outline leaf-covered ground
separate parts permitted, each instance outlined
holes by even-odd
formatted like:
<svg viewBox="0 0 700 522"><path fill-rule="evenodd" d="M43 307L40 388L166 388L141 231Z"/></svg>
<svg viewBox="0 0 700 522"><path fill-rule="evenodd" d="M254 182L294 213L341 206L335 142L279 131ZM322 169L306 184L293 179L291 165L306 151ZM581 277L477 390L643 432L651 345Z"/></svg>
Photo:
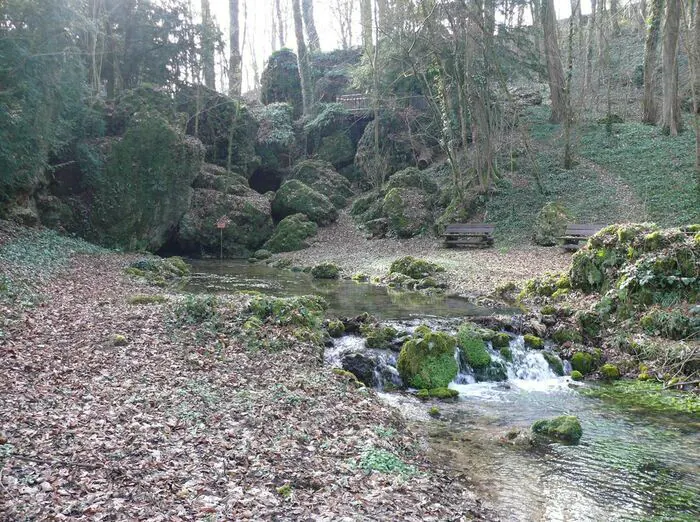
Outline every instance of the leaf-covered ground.
<svg viewBox="0 0 700 522"><path fill-rule="evenodd" d="M250 347L229 328L213 331L173 321L172 309L182 297L170 293L164 303L129 305L128 297L157 291L121 274L129 258L114 254L76 256L62 274L39 286L44 301L10 321L0 345L0 520L460 520L489 518L460 478L430 467L421 439L411 434L396 411L380 402L375 394L322 367L319 346L296 341L277 353ZM240 296L220 304L221 321L240 324L246 299ZM289 336L274 325L263 325L264 337Z"/></svg>

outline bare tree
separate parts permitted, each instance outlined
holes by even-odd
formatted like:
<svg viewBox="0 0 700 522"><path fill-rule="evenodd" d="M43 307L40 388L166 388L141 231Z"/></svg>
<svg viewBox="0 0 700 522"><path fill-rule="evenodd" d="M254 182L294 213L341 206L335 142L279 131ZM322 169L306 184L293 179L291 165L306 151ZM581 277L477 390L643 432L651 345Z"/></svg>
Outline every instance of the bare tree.
<svg viewBox="0 0 700 522"><path fill-rule="evenodd" d="M302 93L303 114L306 115L310 114L313 103L313 90L309 58L304 36L302 13L300 4L300 0L292 0L293 16L297 45L298 67L301 85Z"/></svg>
<svg viewBox="0 0 700 522"><path fill-rule="evenodd" d="M373 36L372 13L372 0L360 0L362 36L362 46L366 53L370 54L373 44Z"/></svg>
<svg viewBox="0 0 700 522"><path fill-rule="evenodd" d="M352 31L354 7L355 3L354 0L334 0L330 6L331 11L338 21L342 48L346 50L352 46Z"/></svg>
<svg viewBox="0 0 700 522"><path fill-rule="evenodd" d="M652 0L650 17L645 44L643 79L644 85L644 92L642 102L642 122L653 125L657 124L658 118L658 113L655 94L656 92L656 69L658 61L658 48L659 44L662 13L664 0Z"/></svg>
<svg viewBox="0 0 700 522"><path fill-rule="evenodd" d="M240 49L239 10L239 0L229 0L229 13L230 19L229 42L230 59L229 60L229 96L237 96L241 94L242 84L242 61Z"/></svg>
<svg viewBox="0 0 700 522"><path fill-rule="evenodd" d="M281 0L274 0L275 15L273 18L273 24L277 21L277 28L276 32L278 37L279 48L284 48L286 41L286 25L284 20L282 8L281 4Z"/></svg>
<svg viewBox="0 0 700 522"><path fill-rule="evenodd" d="M315 25L313 7L313 0L302 0L302 11L303 21L308 39L308 45L310 53L316 53L320 51L320 44L319 37Z"/></svg>
<svg viewBox="0 0 700 522"><path fill-rule="evenodd" d="M597 0L591 0L591 13L589 16L587 30L587 37L585 63L584 84L584 89L587 93L591 91L593 72L593 60L595 44L596 12L597 14Z"/></svg>
<svg viewBox="0 0 700 522"><path fill-rule="evenodd" d="M680 131L682 126L678 93L678 52L680 17L680 0L667 0L666 14L663 33L662 64L663 90L661 124L663 131L675 137Z"/></svg>
<svg viewBox="0 0 700 522"><path fill-rule="evenodd" d="M209 0L201 0L202 22L203 31L202 42L202 56L204 80L206 86L211 89L216 89L215 81L216 77L215 66L215 48L213 38L214 26L211 14Z"/></svg>
<svg viewBox="0 0 700 522"><path fill-rule="evenodd" d="M542 0L542 10L541 21L543 30L544 42L544 47L548 77L548 81L550 89L551 109L550 121L554 123L559 123L563 121L566 113L565 89L564 82L564 75L558 42L557 31L556 16L553 0Z"/></svg>
<svg viewBox="0 0 700 522"><path fill-rule="evenodd" d="M621 32L619 24L620 9L619 7L618 0L610 0L610 14L612 30L612 35L615 37L620 36Z"/></svg>

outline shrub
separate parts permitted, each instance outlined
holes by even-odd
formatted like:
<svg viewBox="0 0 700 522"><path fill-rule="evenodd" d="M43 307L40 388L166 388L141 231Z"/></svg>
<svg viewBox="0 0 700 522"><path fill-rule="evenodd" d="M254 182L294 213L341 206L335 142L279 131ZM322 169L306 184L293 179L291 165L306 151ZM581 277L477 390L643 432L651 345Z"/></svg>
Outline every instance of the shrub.
<svg viewBox="0 0 700 522"><path fill-rule="evenodd" d="M182 325L189 325L198 324L215 321L218 317L218 313L217 309L218 301L216 297L211 295L187 295L184 299L177 303L174 309L174 314L176 322Z"/></svg>

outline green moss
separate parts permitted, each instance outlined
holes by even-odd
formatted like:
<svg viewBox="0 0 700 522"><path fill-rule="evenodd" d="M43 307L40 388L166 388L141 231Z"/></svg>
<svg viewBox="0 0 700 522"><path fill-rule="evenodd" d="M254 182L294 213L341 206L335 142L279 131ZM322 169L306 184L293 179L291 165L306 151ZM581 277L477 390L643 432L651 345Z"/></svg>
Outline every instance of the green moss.
<svg viewBox="0 0 700 522"><path fill-rule="evenodd" d="M290 498L292 495L292 487L290 484L286 484L282 486L277 488L277 493L281 496L286 499Z"/></svg>
<svg viewBox="0 0 700 522"><path fill-rule="evenodd" d="M330 320L327 326L327 330L330 336L336 338L341 337L345 332L345 327L342 321L338 320Z"/></svg>
<svg viewBox="0 0 700 522"><path fill-rule="evenodd" d="M600 335L602 319L598 312L581 310L576 315L576 320L584 335L589 338L594 338ZM581 342L579 341L571 340L575 342Z"/></svg>
<svg viewBox="0 0 700 522"><path fill-rule="evenodd" d="M580 439L582 435L582 428L580 422L575 416L566 415L547 420L547 419L540 420L534 423L531 429L534 434L539 435L543 435L564 442L576 444Z"/></svg>
<svg viewBox="0 0 700 522"><path fill-rule="evenodd" d="M639 374L637 378L640 381L647 381L651 378L650 377L649 373L645 372L643 372Z"/></svg>
<svg viewBox="0 0 700 522"><path fill-rule="evenodd" d="M512 362L513 358L512 352L510 348L508 347L501 347L499 351L500 354L503 359L509 362Z"/></svg>
<svg viewBox="0 0 700 522"><path fill-rule="evenodd" d="M390 267L390 273L399 273L414 279L422 279L440 272L444 272L444 268L439 265L420 259L410 256L406 256L393 261Z"/></svg>
<svg viewBox="0 0 700 522"><path fill-rule="evenodd" d="M321 138L320 144L316 152L317 156L321 159L330 163L337 168L341 168L346 166L352 164L355 154L355 148L352 139L344 128L331 135Z"/></svg>
<svg viewBox="0 0 700 522"><path fill-rule="evenodd" d="M524 340L525 346L536 349L544 349L544 341L540 337L530 334L526 334L523 336Z"/></svg>
<svg viewBox="0 0 700 522"><path fill-rule="evenodd" d="M480 369L488 367L491 363L491 357L488 352L486 344L482 338L468 325L463 325L458 332L457 338L462 356L467 364L473 369Z"/></svg>
<svg viewBox="0 0 700 522"><path fill-rule="evenodd" d="M275 253L295 251L300 250L309 246L306 240L317 233L318 226L303 214L294 214L283 219L276 226L272 236L265 244L264 247Z"/></svg>
<svg viewBox="0 0 700 522"><path fill-rule="evenodd" d="M112 342L113 346L118 347L127 346L128 342L127 338L123 335L119 334L116 334L112 336Z"/></svg>
<svg viewBox="0 0 700 522"><path fill-rule="evenodd" d="M569 213L561 204L554 202L548 202L540 211L537 216L533 225L533 240L537 245L550 246L556 245L560 237L565 234L567 224L569 220Z"/></svg>
<svg viewBox="0 0 700 522"><path fill-rule="evenodd" d="M283 48L273 53L269 58L266 66L261 75L261 102L266 105L274 103L289 103L294 109L295 117L301 115L302 105L302 97L300 79L298 68L297 56L289 48Z"/></svg>
<svg viewBox="0 0 700 522"><path fill-rule="evenodd" d="M620 372L617 366L610 364L604 364L600 369L601 376L604 380L609 381L616 380L620 378Z"/></svg>
<svg viewBox="0 0 700 522"><path fill-rule="evenodd" d="M428 331L405 342L399 355L397 367L404 382L413 387L431 389L445 387L457 376L458 366L454 356L456 342L454 338L445 333Z"/></svg>
<svg viewBox="0 0 700 522"><path fill-rule="evenodd" d="M432 407L428 409L428 415L435 418L439 417L441 414L440 409L436 406L432 406Z"/></svg>
<svg viewBox="0 0 700 522"><path fill-rule="evenodd" d="M505 348L509 347L511 341L511 337L506 333L497 333L490 339L494 348Z"/></svg>
<svg viewBox="0 0 700 522"><path fill-rule="evenodd" d="M335 221L338 217L338 213L336 208L326 195L321 194L307 185L296 179L292 179L283 184L280 189L276 192L275 197L272 203L272 210L273 216L277 219L282 219L288 216L300 213L305 215L312 221L322 226L327 225Z"/></svg>
<svg viewBox="0 0 700 522"><path fill-rule="evenodd" d="M583 374L581 372L577 370L573 370L571 373L571 379L575 381L582 381L584 378Z"/></svg>
<svg viewBox="0 0 700 522"><path fill-rule="evenodd" d="M438 388L426 389L422 389L417 392L417 397L425 399L428 398L434 398L442 400L451 399L457 397L460 393L456 390L450 389L446 387L440 387Z"/></svg>
<svg viewBox="0 0 700 522"><path fill-rule="evenodd" d="M317 192L326 196L333 204L338 209L345 207L350 199L355 195L348 180L337 172L331 164L325 161L317 160L304 160L295 165L288 179L291 180L298 180Z"/></svg>
<svg viewBox="0 0 700 522"><path fill-rule="evenodd" d="M438 192L438 185L426 172L414 167L410 167L401 171L392 174L387 183L385 188L389 191L396 188L414 188L419 189L429 194L434 194Z"/></svg>
<svg viewBox="0 0 700 522"><path fill-rule="evenodd" d="M586 352L577 352L572 356L571 363L572 369L577 371L584 375L589 374L594 368L594 359L592 355Z"/></svg>
<svg viewBox="0 0 700 522"><path fill-rule="evenodd" d="M426 194L418 189L404 188L392 188L385 195L381 206L382 215L388 219L388 227L390 232L398 238L411 238L427 231L431 226L431 216Z"/></svg>
<svg viewBox="0 0 700 522"><path fill-rule="evenodd" d="M139 305L158 304L166 302L168 300L165 296L157 294L155 295L148 295L138 294L128 298L127 303L134 305Z"/></svg>
<svg viewBox="0 0 700 522"><path fill-rule="evenodd" d="M564 376L564 370L562 362L556 355L552 353L547 351L543 351L542 354L545 359L554 373L559 376Z"/></svg>
<svg viewBox="0 0 700 522"><path fill-rule="evenodd" d="M261 320L268 320L275 324L286 326L291 325L304 326L312 328L318 327L322 316L327 306L326 302L318 296L305 296L285 298L279 298L268 296L253 296L246 310Z"/></svg>
<svg viewBox="0 0 700 522"><path fill-rule="evenodd" d="M367 274L361 273L356 273L351 276L351 280L358 282L368 282L370 278Z"/></svg>
<svg viewBox="0 0 700 522"><path fill-rule="evenodd" d="M617 405L626 411L630 409L637 410L642 410L659 414L668 415L685 414L695 421L700 413L700 397L694 394L664 388L663 384L651 381L622 380L595 387L588 387L579 390L586 395L596 397Z"/></svg>
<svg viewBox="0 0 700 522"><path fill-rule="evenodd" d="M556 315L556 309L554 306L550 305L545 305L540 309L541 314L546 315Z"/></svg>
<svg viewBox="0 0 700 522"><path fill-rule="evenodd" d="M557 330L553 333L552 338L557 344L563 344L569 342L577 343L581 343L583 339L580 333L576 329L563 327Z"/></svg>
<svg viewBox="0 0 700 522"><path fill-rule="evenodd" d="M370 324L362 324L360 330L361 334L365 339L365 343L368 348L381 349L390 349L392 342L396 338L398 334L397 330L392 327L387 327L377 326Z"/></svg>
<svg viewBox="0 0 700 522"><path fill-rule="evenodd" d="M311 274L314 279L338 279L340 276L340 268L336 265L332 263L323 263L313 267L311 270Z"/></svg>

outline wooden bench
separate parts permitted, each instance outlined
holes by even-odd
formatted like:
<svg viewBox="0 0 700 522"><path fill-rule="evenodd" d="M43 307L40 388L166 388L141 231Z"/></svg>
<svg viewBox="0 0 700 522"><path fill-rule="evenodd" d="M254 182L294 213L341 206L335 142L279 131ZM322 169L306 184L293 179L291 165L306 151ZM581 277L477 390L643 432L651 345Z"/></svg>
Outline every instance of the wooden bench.
<svg viewBox="0 0 700 522"><path fill-rule="evenodd" d="M561 247L566 251L575 251L579 249L581 241L585 241L590 237L602 229L605 225L597 224L568 224L566 230L565 235L558 238L561 242Z"/></svg>
<svg viewBox="0 0 700 522"><path fill-rule="evenodd" d="M483 248L492 246L494 241L493 234L496 225L488 224L471 224L456 223L447 225L443 235L445 247L470 247Z"/></svg>

